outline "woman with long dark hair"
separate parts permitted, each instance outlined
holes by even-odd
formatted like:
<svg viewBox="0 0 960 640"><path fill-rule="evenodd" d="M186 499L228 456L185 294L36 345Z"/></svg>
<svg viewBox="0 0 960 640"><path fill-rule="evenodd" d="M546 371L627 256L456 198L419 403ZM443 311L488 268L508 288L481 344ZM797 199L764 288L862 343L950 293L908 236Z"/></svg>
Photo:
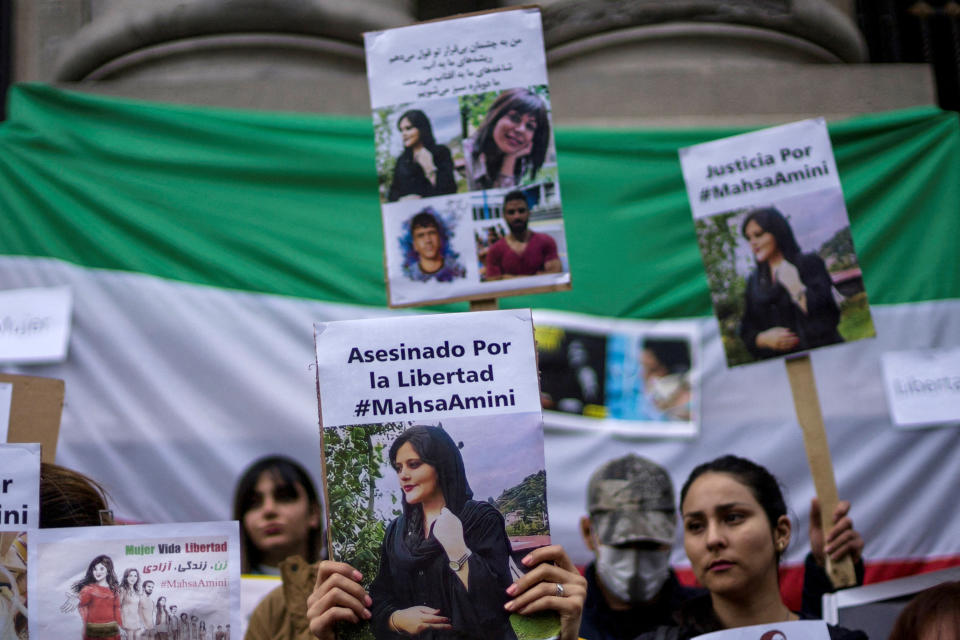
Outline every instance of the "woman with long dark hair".
<svg viewBox="0 0 960 640"><path fill-rule="evenodd" d="M640 635L641 640L685 640L701 634L739 627L797 620L805 616L790 610L782 600L779 587L779 560L790 542L792 526L778 481L763 467L747 459L726 455L698 466L691 473L681 490L680 507L684 533L684 547L695 577L709 592L681 604L677 625ZM863 632L828 626L831 640L867 640Z"/></svg>
<svg viewBox="0 0 960 640"><path fill-rule="evenodd" d="M99 555L91 561L83 578L73 585L73 590L79 597L77 608L84 624L83 640L120 640L122 617L119 595L119 582L116 576L112 559L106 555Z"/></svg>
<svg viewBox="0 0 960 640"><path fill-rule="evenodd" d="M141 595L139 571L135 568L127 568L124 572L120 581L119 598L121 607L122 625L128 639L136 638L139 633L144 627L143 622L140 618L140 605Z"/></svg>
<svg viewBox="0 0 960 640"><path fill-rule="evenodd" d="M502 515L489 503L473 500L459 448L441 427L414 426L406 430L393 442L388 455L401 484L403 513L389 524L381 549L380 567L368 594L361 585L362 575L348 563L321 561L315 586L308 598L306 615L310 630L317 638L333 640L335 624L370 621L375 637L392 639L414 636L422 640L478 638L487 639L516 638L508 616L553 611L560 615L560 640L576 639L587 585L561 546L539 547L520 560L527 571L514 582L507 563L510 550Z"/></svg>
<svg viewBox="0 0 960 640"><path fill-rule="evenodd" d="M506 534L503 516L489 503L473 500L459 449L442 427L414 426L403 432L390 447L389 458L401 484L403 513L389 524L382 545L379 571L370 588L374 633L379 638L392 638L398 635L417 635L424 639L469 637L516 640L504 605L508 599L505 589L513 582L509 567L510 544Z"/></svg>
<svg viewBox="0 0 960 640"><path fill-rule="evenodd" d="M168 640L170 633L171 617L166 605L166 596L160 596L157 601L154 616L154 630L157 640Z"/></svg>
<svg viewBox="0 0 960 640"><path fill-rule="evenodd" d="M398 121L397 126L402 138L404 150L397 160L388 196L390 202L409 197L428 197L455 193L457 188L454 177L452 155L447 147L436 143L430 120L422 110L412 109L402 114Z"/></svg>
<svg viewBox="0 0 960 640"><path fill-rule="evenodd" d="M311 563L319 560L322 525L322 512L313 482L307 471L292 459L282 456L269 456L255 461L243 474L237 484L234 500L233 517L241 523L242 568L245 573L280 575L278 564L288 557L298 555Z"/></svg>
<svg viewBox="0 0 960 640"><path fill-rule="evenodd" d="M747 279L744 311L740 324L739 333L746 347L755 358L761 359L843 342L838 330L840 311L833 294L833 284L822 258L813 253L802 253L787 219L776 208L768 207L749 212L741 227L742 235L749 243L756 261L756 268Z"/></svg>
<svg viewBox="0 0 960 640"><path fill-rule="evenodd" d="M464 154L467 171L468 186L472 190L515 186L533 181L545 160L550 140L550 127L547 107L543 99L526 88L516 88L503 91L492 104L481 124L471 137L464 141Z"/></svg>

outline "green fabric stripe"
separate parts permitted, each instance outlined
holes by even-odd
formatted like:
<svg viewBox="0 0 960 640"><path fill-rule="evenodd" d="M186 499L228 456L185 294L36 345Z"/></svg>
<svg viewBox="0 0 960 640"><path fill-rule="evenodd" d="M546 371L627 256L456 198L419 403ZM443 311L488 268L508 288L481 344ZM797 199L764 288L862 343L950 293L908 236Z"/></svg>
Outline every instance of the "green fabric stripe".
<svg viewBox="0 0 960 640"><path fill-rule="evenodd" d="M0 127L0 208L3 218L0 253L60 258L83 266L140 272L193 283L356 304L385 305L380 212L376 192L372 128L368 118L254 112L156 104L67 92L40 85L21 85L10 91L9 120ZM556 133L573 291L503 299L503 306L537 306L613 316L657 318L710 315L710 302L677 158L677 148L742 132L748 129L623 130L566 128ZM830 127L867 289L873 304L960 298L960 258L950 242L960 235L960 129L956 114L928 107L853 118Z"/></svg>

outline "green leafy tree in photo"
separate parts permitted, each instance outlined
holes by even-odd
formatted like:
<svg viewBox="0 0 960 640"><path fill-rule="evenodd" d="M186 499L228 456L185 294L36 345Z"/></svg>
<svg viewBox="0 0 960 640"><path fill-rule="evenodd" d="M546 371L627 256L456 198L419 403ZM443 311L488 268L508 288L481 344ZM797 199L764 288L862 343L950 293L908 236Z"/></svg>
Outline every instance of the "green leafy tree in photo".
<svg viewBox="0 0 960 640"><path fill-rule="evenodd" d="M380 547L387 525L375 509L376 500L382 495L375 483L382 478L381 468L386 452L386 445L376 439L401 433L406 426L402 423L378 424L325 429L323 433L333 552L334 559L349 562L363 574L367 583L376 575L379 563Z"/></svg>
<svg viewBox="0 0 960 640"><path fill-rule="evenodd" d="M746 283L745 278L736 271L736 247L739 240L739 231L735 222L741 211L735 211L696 220L695 227L710 291L729 364L738 364L752 361L753 357L749 353L737 334L737 327L744 310Z"/></svg>
<svg viewBox="0 0 960 640"><path fill-rule="evenodd" d="M381 199L385 200L391 184L397 159L390 153L391 141L395 129L392 125L392 118L404 105L383 107L375 110L373 116L375 140L375 159L378 182Z"/></svg>

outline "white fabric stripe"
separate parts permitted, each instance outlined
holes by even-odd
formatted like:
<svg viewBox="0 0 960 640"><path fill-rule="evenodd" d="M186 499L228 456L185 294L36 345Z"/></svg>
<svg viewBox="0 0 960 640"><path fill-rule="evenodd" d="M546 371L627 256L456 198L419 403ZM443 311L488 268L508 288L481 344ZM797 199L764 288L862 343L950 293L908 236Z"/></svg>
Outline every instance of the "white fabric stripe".
<svg viewBox="0 0 960 640"><path fill-rule="evenodd" d="M278 451L300 460L319 479L319 454L312 348L312 321L390 315L387 309L359 307L189 285L148 276L82 268L51 259L1 257L0 288L70 284L76 296L69 362L61 366L6 367L5 371L64 378L68 391L57 461L105 482L119 517L152 522L228 519L234 479L253 458ZM960 429L946 428L901 432L891 427L879 370L882 350L960 346L960 299L873 308L878 337L812 354L841 496L854 502L853 519L867 541L866 555L875 560L960 554L960 515L955 508L956 472L960 462ZM813 492L783 364L779 361L726 370L714 319L703 318L703 370L702 435L694 441L644 440L615 435L561 430L548 431L547 454L551 525L556 542L566 545L577 563L589 559L577 530L588 474L604 461L633 449L669 467L677 487L695 465L726 452L747 456L769 467L786 487L796 526L786 561L800 562L805 552L808 504ZM680 546L674 561L685 564Z"/></svg>

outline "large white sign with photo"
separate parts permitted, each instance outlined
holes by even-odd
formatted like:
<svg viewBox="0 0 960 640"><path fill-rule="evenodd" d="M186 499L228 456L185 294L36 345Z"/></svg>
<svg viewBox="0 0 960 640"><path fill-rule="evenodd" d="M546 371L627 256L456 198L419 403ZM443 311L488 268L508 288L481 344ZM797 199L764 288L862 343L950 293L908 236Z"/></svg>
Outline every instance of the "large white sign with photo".
<svg viewBox="0 0 960 640"><path fill-rule="evenodd" d="M678 150L714 308L718 320L728 366L746 364L875 336L875 332L826 123L820 118L755 131Z"/></svg>
<svg viewBox="0 0 960 640"><path fill-rule="evenodd" d="M545 421L548 426L584 430L602 430L630 436L663 437L694 437L699 430L700 384L700 339L698 323L691 321L644 321L617 319L548 311L534 311L534 319Z"/></svg>
<svg viewBox="0 0 960 640"><path fill-rule="evenodd" d="M382 204L388 291L391 306L486 298L526 292L569 288L570 274L563 223L540 12L536 9L512 9L364 34L373 114L379 194Z"/></svg>

